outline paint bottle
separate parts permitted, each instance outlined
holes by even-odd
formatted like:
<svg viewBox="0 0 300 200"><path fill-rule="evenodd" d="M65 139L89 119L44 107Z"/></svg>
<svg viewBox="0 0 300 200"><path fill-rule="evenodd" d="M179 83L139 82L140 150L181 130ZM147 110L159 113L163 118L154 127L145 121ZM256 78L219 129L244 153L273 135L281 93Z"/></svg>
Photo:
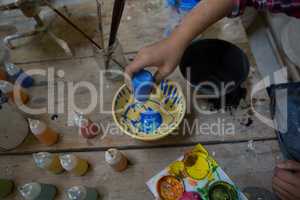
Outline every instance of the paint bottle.
<svg viewBox="0 0 300 200"><path fill-rule="evenodd" d="M40 183L34 182L30 182L32 183L28 183L18 188L18 190L22 197L26 200L54 200L55 197L57 192L57 188L53 185Z"/></svg>
<svg viewBox="0 0 300 200"><path fill-rule="evenodd" d="M105 159L108 164L116 171L119 172L121 172L127 169L128 165L128 160L123 153L116 149L110 149L105 152Z"/></svg>
<svg viewBox="0 0 300 200"><path fill-rule="evenodd" d="M49 146L54 144L57 143L57 142L59 138L59 134L54 131L50 128L43 122L39 120L29 119L28 118L29 124L29 128L30 126L31 131L35 136L41 143Z"/></svg>
<svg viewBox="0 0 300 200"><path fill-rule="evenodd" d="M7 80L7 79L6 75L4 71L0 69L0 80Z"/></svg>
<svg viewBox="0 0 300 200"><path fill-rule="evenodd" d="M91 121L91 120L87 118L82 114L77 113L75 112L73 117L74 121L74 122L79 129L79 134L83 137L89 139L93 138L97 136L99 132L99 126L95 123Z"/></svg>
<svg viewBox="0 0 300 200"><path fill-rule="evenodd" d="M40 168L48 171L55 174L59 174L63 172L64 171L63 167L62 167L60 162L59 157L57 154L53 154L46 152L38 152L40 153L35 153L33 154L33 158L36 164L36 166Z"/></svg>
<svg viewBox="0 0 300 200"><path fill-rule="evenodd" d="M146 70L142 70L137 73L135 73L132 79L132 86L135 99L141 102L143 102L147 101L150 94L153 88L155 82L152 73Z"/></svg>
<svg viewBox="0 0 300 200"><path fill-rule="evenodd" d="M22 69L18 68L15 64L7 62L3 65L5 65L5 68L10 80L13 81L17 81L22 87L27 88L28 88L32 86L34 81L32 77L26 74Z"/></svg>
<svg viewBox="0 0 300 200"><path fill-rule="evenodd" d="M14 186L14 182L10 180L2 179L0 179L0 199L4 198L8 196L13 192Z"/></svg>
<svg viewBox="0 0 300 200"><path fill-rule="evenodd" d="M66 190L66 199L69 200L97 200L99 195L98 194L97 190L95 188L91 188L83 186L75 186Z"/></svg>
<svg viewBox="0 0 300 200"><path fill-rule="evenodd" d="M89 168L89 164L87 161L76 156L71 154L63 154L59 156L62 167L67 171L75 175L76 176L82 176L86 174Z"/></svg>
<svg viewBox="0 0 300 200"><path fill-rule="evenodd" d="M13 84L10 83L10 82L2 80L0 80L0 88L1 92L8 96L12 101L14 103L19 103L19 101L17 100L20 100L20 103L23 104L27 104L29 100L29 95L21 88L20 87L18 91L16 91L20 98L20 99L16 99L19 97L15 97L14 92L15 90Z"/></svg>

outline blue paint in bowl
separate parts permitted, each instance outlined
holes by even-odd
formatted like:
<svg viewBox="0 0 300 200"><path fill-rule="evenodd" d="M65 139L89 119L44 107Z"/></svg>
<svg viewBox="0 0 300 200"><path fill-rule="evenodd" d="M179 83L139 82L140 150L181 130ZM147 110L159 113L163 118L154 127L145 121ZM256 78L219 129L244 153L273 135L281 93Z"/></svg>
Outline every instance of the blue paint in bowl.
<svg viewBox="0 0 300 200"><path fill-rule="evenodd" d="M141 124L140 129L141 129L140 131L147 133L151 133L153 132L161 126L163 120L161 114L158 112L153 110L153 109L150 108L140 114L140 122Z"/></svg>

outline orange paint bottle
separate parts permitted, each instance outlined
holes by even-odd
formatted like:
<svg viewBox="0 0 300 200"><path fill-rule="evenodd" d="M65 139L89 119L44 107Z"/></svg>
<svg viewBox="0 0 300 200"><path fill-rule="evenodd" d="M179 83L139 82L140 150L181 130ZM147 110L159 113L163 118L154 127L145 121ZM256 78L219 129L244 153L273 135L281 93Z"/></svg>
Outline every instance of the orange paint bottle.
<svg viewBox="0 0 300 200"><path fill-rule="evenodd" d="M41 120L28 119L31 131L35 136L41 143L49 146L54 144L57 143L57 142L59 138L59 134L55 132L55 131L48 127L47 126L44 122L40 121Z"/></svg>

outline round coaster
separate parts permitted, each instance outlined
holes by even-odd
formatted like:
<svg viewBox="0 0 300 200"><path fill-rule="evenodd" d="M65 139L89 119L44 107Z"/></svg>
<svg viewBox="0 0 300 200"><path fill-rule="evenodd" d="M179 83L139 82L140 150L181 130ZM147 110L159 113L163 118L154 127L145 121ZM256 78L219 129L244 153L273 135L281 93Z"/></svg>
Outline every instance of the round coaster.
<svg viewBox="0 0 300 200"><path fill-rule="evenodd" d="M15 110L5 103L0 110L1 116L6 116L4 117L0 117L0 151L5 151L10 150L15 148L23 142L27 135L29 131L28 128L28 124L26 120Z"/></svg>

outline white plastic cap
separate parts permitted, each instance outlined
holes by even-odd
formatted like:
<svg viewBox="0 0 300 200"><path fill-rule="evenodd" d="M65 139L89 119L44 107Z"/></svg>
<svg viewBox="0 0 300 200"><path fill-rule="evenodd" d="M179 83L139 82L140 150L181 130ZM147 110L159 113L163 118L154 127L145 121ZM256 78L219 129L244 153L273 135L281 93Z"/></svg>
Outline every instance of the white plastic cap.
<svg viewBox="0 0 300 200"><path fill-rule="evenodd" d="M105 159L108 164L113 165L114 165L120 162L122 158L123 155L122 154L119 150L115 149L108 149L105 153Z"/></svg>
<svg viewBox="0 0 300 200"><path fill-rule="evenodd" d="M32 119L28 118L29 126L31 130L31 132L35 135L39 135L43 133L47 127L45 123L39 120Z"/></svg>

